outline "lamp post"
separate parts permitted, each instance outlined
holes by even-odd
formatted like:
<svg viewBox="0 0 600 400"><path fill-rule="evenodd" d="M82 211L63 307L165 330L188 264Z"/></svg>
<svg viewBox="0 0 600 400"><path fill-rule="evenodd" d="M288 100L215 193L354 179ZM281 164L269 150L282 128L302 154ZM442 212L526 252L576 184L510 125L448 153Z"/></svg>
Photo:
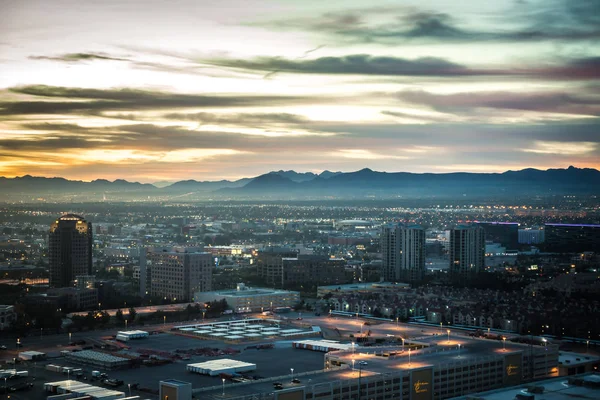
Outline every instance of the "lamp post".
<svg viewBox="0 0 600 400"><path fill-rule="evenodd" d="M409 364L409 369L411 366L411 349L409 348L408 352Z"/></svg>
<svg viewBox="0 0 600 400"><path fill-rule="evenodd" d="M460 354L461 344L458 344L458 358L460 358Z"/></svg>
<svg viewBox="0 0 600 400"><path fill-rule="evenodd" d="M69 332L69 344L73 343L72 342L72 334L73 333Z"/></svg>
<svg viewBox="0 0 600 400"><path fill-rule="evenodd" d="M166 315L164 315L163 318L163 326L167 325L166 324Z"/></svg>
<svg viewBox="0 0 600 400"><path fill-rule="evenodd" d="M503 351L507 350L505 348L506 337L502 337L503 343Z"/></svg>
<svg viewBox="0 0 600 400"><path fill-rule="evenodd" d="M547 340L546 338L542 338L543 344L544 342L545 352L545 363L544 361L545 367L545 372L546 376L548 374L547 361Z"/></svg>
<svg viewBox="0 0 600 400"><path fill-rule="evenodd" d="M404 351L405 338L404 340L404 338L400 339L402 340L402 351Z"/></svg>
<svg viewBox="0 0 600 400"><path fill-rule="evenodd" d="M589 352L589 340L586 340L586 353Z"/></svg>
<svg viewBox="0 0 600 400"><path fill-rule="evenodd" d="M443 322L440 322L440 335L444 334L443 333Z"/></svg>
<svg viewBox="0 0 600 400"><path fill-rule="evenodd" d="M131 398L131 385L129 382L128 387L129 395Z"/></svg>
<svg viewBox="0 0 600 400"><path fill-rule="evenodd" d="M450 343L450 331L448 328L447 332L448 336L448 343Z"/></svg>
<svg viewBox="0 0 600 400"><path fill-rule="evenodd" d="M222 395L224 398L225 392L225 378L222 378Z"/></svg>
<svg viewBox="0 0 600 400"><path fill-rule="evenodd" d="M294 368L290 368L291 372L291 380L293 383L293 378Z"/></svg>
<svg viewBox="0 0 600 400"><path fill-rule="evenodd" d="M399 328L399 317L396 317L397 328L398 326Z"/></svg>
<svg viewBox="0 0 600 400"><path fill-rule="evenodd" d="M128 320L126 319L124 320L125 324L125 328L127 331L128 324Z"/></svg>
<svg viewBox="0 0 600 400"><path fill-rule="evenodd" d="M355 343L353 342L351 344L352 348L352 352L354 355L355 349Z"/></svg>

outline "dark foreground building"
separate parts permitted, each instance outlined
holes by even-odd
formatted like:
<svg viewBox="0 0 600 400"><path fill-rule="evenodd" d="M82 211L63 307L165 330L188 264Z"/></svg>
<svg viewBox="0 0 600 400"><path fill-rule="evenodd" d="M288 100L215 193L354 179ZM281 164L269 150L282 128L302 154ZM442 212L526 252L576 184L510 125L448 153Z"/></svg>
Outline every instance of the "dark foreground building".
<svg viewBox="0 0 600 400"><path fill-rule="evenodd" d="M54 221L51 225L49 235L49 255L50 277L50 286L55 287L65 287L72 286L75 280L78 275L91 275L92 269L92 224L88 222L80 216L72 214L66 214Z"/></svg>
<svg viewBox="0 0 600 400"><path fill-rule="evenodd" d="M545 225L545 248L548 252L571 253L584 252L588 251L600 253L600 225L578 224L566 224L550 223Z"/></svg>

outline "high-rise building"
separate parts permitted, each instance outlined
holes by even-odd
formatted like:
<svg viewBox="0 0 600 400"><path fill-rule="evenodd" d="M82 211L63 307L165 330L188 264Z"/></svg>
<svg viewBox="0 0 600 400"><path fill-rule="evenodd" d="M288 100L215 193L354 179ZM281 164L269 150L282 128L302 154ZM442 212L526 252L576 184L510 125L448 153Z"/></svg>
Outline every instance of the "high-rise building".
<svg viewBox="0 0 600 400"><path fill-rule="evenodd" d="M482 227L485 233L485 240L491 242L500 244L508 250L518 250L519 225L518 223L506 222L477 222L476 224Z"/></svg>
<svg viewBox="0 0 600 400"><path fill-rule="evenodd" d="M418 225L389 224L383 226L380 241L383 260L382 267L382 278L387 281L399 281L411 283L418 282L424 278L425 272L425 230Z"/></svg>
<svg viewBox="0 0 600 400"><path fill-rule="evenodd" d="M449 250L450 272L451 277L454 282L465 282L471 280L476 277L479 273L484 271L485 265L485 233L483 227L476 225L459 225L450 230L450 246Z"/></svg>
<svg viewBox="0 0 600 400"><path fill-rule="evenodd" d="M210 253L200 252L198 248L175 247L173 248L148 248L145 254L145 260L150 277L149 294L153 296L157 296L180 302L193 301L194 293L202 291L210 291L212 287L212 270L214 263Z"/></svg>
<svg viewBox="0 0 600 400"><path fill-rule="evenodd" d="M573 253L590 251L600 253L600 225L584 224L569 224L547 223L545 226L545 250L549 252Z"/></svg>
<svg viewBox="0 0 600 400"><path fill-rule="evenodd" d="M78 275L91 275L92 271L92 224L88 222L80 216L72 214L66 214L54 221L51 225L49 233L49 255L50 277L50 286L55 287L66 287L73 286L75 280Z"/></svg>

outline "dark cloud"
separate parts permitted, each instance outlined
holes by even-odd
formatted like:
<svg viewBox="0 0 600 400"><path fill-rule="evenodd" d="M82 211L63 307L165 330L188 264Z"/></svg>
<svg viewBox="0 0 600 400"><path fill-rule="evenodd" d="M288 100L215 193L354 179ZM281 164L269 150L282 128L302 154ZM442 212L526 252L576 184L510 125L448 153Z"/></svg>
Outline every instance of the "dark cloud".
<svg viewBox="0 0 600 400"><path fill-rule="evenodd" d="M142 110L184 108L223 107L250 107L269 105L313 103L319 103L327 100L321 97L285 96L261 96L233 95L228 96L208 95L193 95L141 90L129 89L95 89L62 87L38 85L13 88L9 90L15 93L25 94L37 97L60 99L51 101L28 100L8 102L0 102L0 115L48 114L57 113L95 113L114 110Z"/></svg>
<svg viewBox="0 0 600 400"><path fill-rule="evenodd" d="M220 66L250 70L321 74L342 74L375 75L420 76L461 76L474 74L467 67L438 58L428 57L412 60L394 57L379 57L362 54L339 57L325 57L309 60L293 60L276 57L263 57L252 60L216 59L208 61Z"/></svg>
<svg viewBox="0 0 600 400"><path fill-rule="evenodd" d="M461 23L448 14L404 7L386 8L381 7L336 13L329 12L316 17L306 18L291 18L283 20L265 22L260 25L277 29L293 30L306 30L321 34L327 34L343 43L378 43L391 45L413 41L466 42L524 42L546 40L561 40L565 41L592 40L600 38L600 0L558 0L530 5L525 3L518 4L516 8L506 10L503 19L508 15L513 23L521 27L506 29L474 30L461 27ZM371 14L381 17L395 17L393 22L377 23L369 23L368 18Z"/></svg>
<svg viewBox="0 0 600 400"><path fill-rule="evenodd" d="M93 60L116 61L129 61L128 59L109 56L102 53L68 53L60 55L52 56L31 56L28 58L35 60L46 60L68 62L93 61Z"/></svg>
<svg viewBox="0 0 600 400"><path fill-rule="evenodd" d="M565 92L550 92L528 93L506 92L490 92L462 93L443 95L422 91L405 91L398 94L403 101L415 104L426 105L443 112L463 112L478 108L485 108L532 111L558 113L574 114L592 116L600 116L600 96L586 95L577 95Z"/></svg>
<svg viewBox="0 0 600 400"><path fill-rule="evenodd" d="M175 120L194 121L200 124L210 124L233 125L251 126L277 124L295 125L302 124L310 124L310 120L302 116L294 114L284 113L210 113L203 112L199 113L172 113L164 115L164 119Z"/></svg>
<svg viewBox="0 0 600 400"><path fill-rule="evenodd" d="M600 57L592 57L570 60L564 60L559 63L526 67L516 66L479 68L475 69L439 58L427 57L411 60L403 58L359 54L340 57L323 57L311 60L289 59L278 57L260 57L252 60L232 59L213 59L206 62L223 67L255 71L273 71L266 75L278 72L313 74L390 76L405 76L438 77L442 78L479 76L486 77L525 77L534 79L593 80L600 78Z"/></svg>
<svg viewBox="0 0 600 400"><path fill-rule="evenodd" d="M74 124L52 123L27 123L20 126L25 131L30 130L46 132L43 134L38 134L35 141L23 136L0 140L0 149L19 151L61 150L82 148L109 149L116 149L133 148L143 151L165 151L198 148L212 149L217 148L226 148L244 151L251 149L256 150L285 151L292 148L298 150L311 150L316 145L332 146L339 141L339 136L319 136L317 131L315 135L303 136L283 136L275 137L259 135L250 135L234 132L223 132L199 131L178 126L159 126L147 123L96 128L87 128ZM282 132L294 132L281 128Z"/></svg>

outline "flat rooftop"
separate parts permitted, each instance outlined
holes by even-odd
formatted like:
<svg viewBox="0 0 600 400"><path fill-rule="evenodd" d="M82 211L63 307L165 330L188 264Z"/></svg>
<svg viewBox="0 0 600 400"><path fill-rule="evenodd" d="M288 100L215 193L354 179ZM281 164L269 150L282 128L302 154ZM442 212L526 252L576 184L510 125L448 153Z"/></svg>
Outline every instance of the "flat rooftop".
<svg viewBox="0 0 600 400"><path fill-rule="evenodd" d="M357 347L353 350L334 352L326 355L340 358L351 367L353 358L355 362L355 369L349 368L344 369L318 370L298 376L301 382L297 384L291 383L291 377L289 371L283 370L281 376L276 379L239 386L235 385L226 388L226 393L232 397L258 393L273 392L273 382L278 382L283 384L284 389L303 386L310 386L334 381L354 379L358 378L359 368L362 377L419 368L426 366L473 360L488 356L499 356L527 350L529 345L518 344L507 341L505 351L501 341L471 338L467 336L450 336L450 344L446 335L438 335L404 342L406 351L402 352L402 346L376 347ZM201 392L202 398L213 399L221 399L222 388L216 385L212 390ZM431 346L422 350L411 351L411 363L408 362L408 343L419 343ZM386 357L381 354L388 352L397 352L395 356ZM293 368L294 361L290 358L289 365ZM359 365L359 361L366 361L366 365ZM457 345L461 344L460 355Z"/></svg>
<svg viewBox="0 0 600 400"><path fill-rule="evenodd" d="M454 398L454 400L461 400L476 396L485 400L499 400L514 399L517 394L529 394L527 388L533 386L543 386L544 390L543 394L533 394L535 399L552 400L594 399L600 399L600 374L589 374L591 375L579 376L585 380L596 383L596 387L571 385L567 379L575 376L557 378L553 379L540 381L533 383L506 388L464 396Z"/></svg>
<svg viewBox="0 0 600 400"><path fill-rule="evenodd" d="M436 335L422 338L412 339L405 342L404 352L401 346L379 347L375 348L365 347L357 347L354 351L342 351L331 354L350 366L354 358L356 366L359 361L364 361L368 362L361 369L381 373L391 372L399 370L408 370L428 366L460 362L467 362L486 357L496 357L528 350L528 345L506 341L504 350L502 340L477 339L466 336L456 336L450 335L449 341L447 335ZM421 344L429 346L418 350L411 350L409 363L409 347L411 343L416 345ZM390 356L382 356L390 353L397 353Z"/></svg>
<svg viewBox="0 0 600 400"><path fill-rule="evenodd" d="M250 288L252 289L236 290L237 289L208 292L203 292L203 295L215 295L226 296L241 297L254 296L275 295L282 294L299 293L297 292L277 289L265 288Z"/></svg>

